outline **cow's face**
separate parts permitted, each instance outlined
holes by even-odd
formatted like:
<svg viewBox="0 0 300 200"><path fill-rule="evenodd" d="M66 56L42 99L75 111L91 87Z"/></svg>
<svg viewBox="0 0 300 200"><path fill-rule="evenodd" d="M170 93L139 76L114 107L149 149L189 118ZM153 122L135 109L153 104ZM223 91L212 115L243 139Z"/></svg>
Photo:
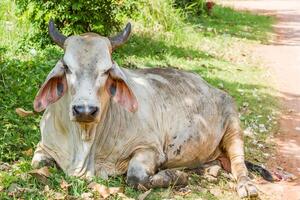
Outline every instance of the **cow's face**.
<svg viewBox="0 0 300 200"><path fill-rule="evenodd" d="M35 99L34 107L37 112L44 110L50 104L55 102L68 92L69 98L68 103L70 119L80 123L95 123L99 122L101 115L106 108L111 97L118 103L126 109L133 112L137 109L137 101L132 91L127 82L127 78L123 71L112 61L111 56L112 50L126 40L129 34L125 31L130 31L130 25L129 30L125 30L115 38L109 39L93 33L84 34L79 36L73 36L61 39L62 35L56 35L50 37L60 46L64 48L64 56L56 65L47 78L45 82L40 89ZM55 37L59 36L61 38L52 38ZM120 36L127 37L122 39ZM51 30L51 21L49 28Z"/></svg>
<svg viewBox="0 0 300 200"><path fill-rule="evenodd" d="M81 36L73 36L68 38L65 42L65 53L62 61L65 69L67 83L71 99L69 111L71 119L81 122L99 122L100 110L104 109L105 105L108 101L108 97L109 97L105 91L105 83L108 77L108 72L112 67L113 64L111 59L110 50L111 47L108 39L93 35L88 34Z"/></svg>

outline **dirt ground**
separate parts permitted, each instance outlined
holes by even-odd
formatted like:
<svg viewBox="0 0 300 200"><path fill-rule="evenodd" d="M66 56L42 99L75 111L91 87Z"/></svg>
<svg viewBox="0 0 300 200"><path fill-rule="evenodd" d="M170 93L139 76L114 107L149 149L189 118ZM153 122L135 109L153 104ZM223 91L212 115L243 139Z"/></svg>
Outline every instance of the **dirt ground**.
<svg viewBox="0 0 300 200"><path fill-rule="evenodd" d="M270 45L259 45L254 50L256 55L262 59L267 67L269 67L274 74L276 79L276 88L280 95L280 99L283 106L284 110L280 118L279 132L275 136L273 141L276 145L276 156L270 159L267 164L268 168L274 172L280 167L287 171L295 175L297 179L291 182L281 181L274 183L259 183L258 187L267 199L300 200L300 1L281 0L257 0L255 1L218 1L222 4L241 10L247 10L264 14L276 16L277 21L274 27L276 38Z"/></svg>

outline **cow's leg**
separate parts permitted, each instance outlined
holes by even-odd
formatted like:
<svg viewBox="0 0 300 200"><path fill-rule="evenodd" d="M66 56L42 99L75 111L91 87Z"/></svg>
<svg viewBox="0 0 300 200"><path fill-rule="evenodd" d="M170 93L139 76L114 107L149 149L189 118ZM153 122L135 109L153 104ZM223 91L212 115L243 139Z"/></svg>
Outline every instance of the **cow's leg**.
<svg viewBox="0 0 300 200"><path fill-rule="evenodd" d="M136 187L141 186L148 188L167 187L171 185L186 185L188 180L187 174L178 170L173 170L169 169L163 170L155 174L157 168L159 164L157 161L157 156L155 152L148 150L140 150L135 153L129 163L127 174L127 183L132 186Z"/></svg>
<svg viewBox="0 0 300 200"><path fill-rule="evenodd" d="M155 152L151 150L147 149L141 149L134 153L134 154L129 163L127 174L127 183L132 186L136 187L139 185L143 185L145 186L149 184L149 177L153 175L154 175L155 172L157 168L157 156Z"/></svg>
<svg viewBox="0 0 300 200"><path fill-rule="evenodd" d="M148 187L154 188L158 188L167 187L175 185L187 185L188 183L188 174L184 172L174 169L168 169L160 171L159 172L151 177L150 178L150 183Z"/></svg>
<svg viewBox="0 0 300 200"><path fill-rule="evenodd" d="M236 189L238 193L241 198L248 197L257 196L258 194L258 190L248 177L248 171L245 165L244 158L244 152L242 135L242 131L239 124L239 120L234 118L230 121L225 134L222 141L222 144L226 151L230 160L231 166L231 171L233 175L237 182L237 187Z"/></svg>
<svg viewBox="0 0 300 200"><path fill-rule="evenodd" d="M54 166L55 164L55 162L53 158L45 151L41 148L40 143L37 146L36 151L35 149L34 155L32 160L31 165L33 168L38 168L44 166Z"/></svg>

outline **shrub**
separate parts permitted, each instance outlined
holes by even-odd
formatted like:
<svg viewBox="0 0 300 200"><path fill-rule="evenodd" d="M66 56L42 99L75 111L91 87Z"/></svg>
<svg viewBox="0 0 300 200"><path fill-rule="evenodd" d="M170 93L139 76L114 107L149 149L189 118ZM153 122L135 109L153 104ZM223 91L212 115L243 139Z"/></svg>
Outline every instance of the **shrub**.
<svg viewBox="0 0 300 200"><path fill-rule="evenodd" d="M205 10L205 0L175 0L175 2L174 2L176 7L179 8L183 9L185 13L190 14L197 15L202 14Z"/></svg>
<svg viewBox="0 0 300 200"><path fill-rule="evenodd" d="M107 36L110 33L119 29L124 17L129 16L134 13L137 4L132 0L79 0L75 1L63 0L49 0L45 1L37 0L17 0L16 3L18 7L20 14L27 15L29 19L32 23L35 30L30 36L31 39L42 46L50 42L49 37L47 36L47 26L50 18L53 18L58 28L66 35L76 34L90 31L99 33Z"/></svg>

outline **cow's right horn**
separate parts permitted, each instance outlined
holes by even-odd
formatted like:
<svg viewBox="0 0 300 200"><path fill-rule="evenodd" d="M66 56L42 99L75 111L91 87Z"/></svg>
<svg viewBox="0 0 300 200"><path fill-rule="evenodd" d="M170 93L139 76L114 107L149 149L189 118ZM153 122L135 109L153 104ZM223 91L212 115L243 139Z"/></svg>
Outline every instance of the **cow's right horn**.
<svg viewBox="0 0 300 200"><path fill-rule="evenodd" d="M114 50L125 43L128 39L131 32L131 25L132 24L128 23L127 24L123 31L121 32L117 35L113 37L109 37L110 43L111 41L112 49L113 50Z"/></svg>
<svg viewBox="0 0 300 200"><path fill-rule="evenodd" d="M60 33L56 28L53 20L52 19L49 21L48 30L49 34L51 38L56 44L62 48L64 47L64 43L67 38L67 37Z"/></svg>

